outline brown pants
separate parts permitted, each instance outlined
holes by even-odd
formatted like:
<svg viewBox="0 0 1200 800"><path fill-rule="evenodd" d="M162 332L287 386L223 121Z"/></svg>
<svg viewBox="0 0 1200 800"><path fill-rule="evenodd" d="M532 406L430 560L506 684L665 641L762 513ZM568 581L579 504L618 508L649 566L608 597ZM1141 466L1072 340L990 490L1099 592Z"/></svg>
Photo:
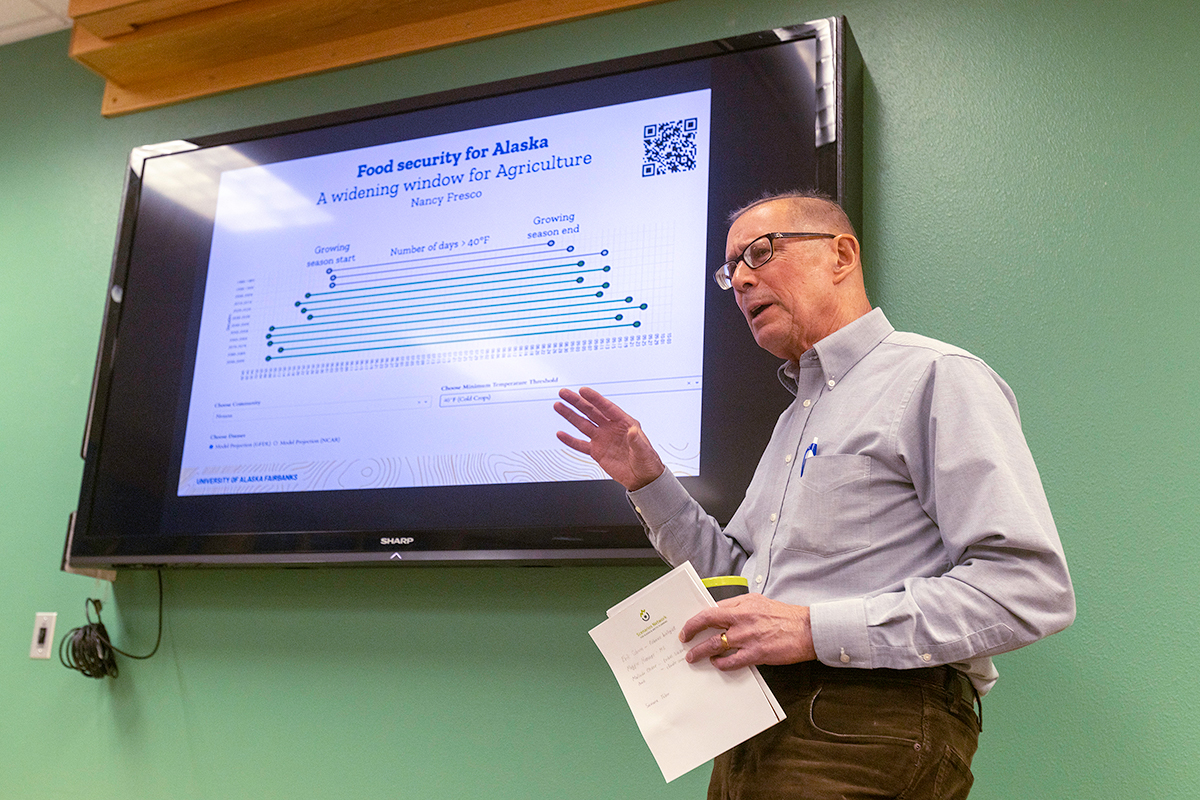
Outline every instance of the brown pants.
<svg viewBox="0 0 1200 800"><path fill-rule="evenodd" d="M715 759L708 795L709 800L881 800L960 800L967 797L973 780L969 766L976 749L981 722L975 711L976 694L964 675L948 667L908 670L873 670L833 669L815 661L797 665L758 667L787 714L787 719Z"/></svg>

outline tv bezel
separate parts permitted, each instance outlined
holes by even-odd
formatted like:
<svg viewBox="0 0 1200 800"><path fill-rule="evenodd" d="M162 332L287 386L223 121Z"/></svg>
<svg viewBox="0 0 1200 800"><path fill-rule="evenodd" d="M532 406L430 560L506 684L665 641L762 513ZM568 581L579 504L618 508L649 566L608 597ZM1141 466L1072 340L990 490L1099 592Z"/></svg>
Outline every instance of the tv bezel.
<svg viewBox="0 0 1200 800"><path fill-rule="evenodd" d="M475 537L492 543L475 546L471 541L474 531L463 531L458 545L449 549L412 550L384 545L373 551L321 549L322 536L336 540L341 532L289 531L223 533L206 535L258 540L252 552L223 552L208 542L176 543L174 553L167 547L138 548L126 542L123 553L97 547L92 532L77 530L81 512L92 500L101 445L123 298L136 229L142 167L146 159L178 151L231 145L355 123L700 60L805 39L818 39L818 49L827 61L823 89L833 95L824 104L833 141L815 148L817 173L813 187L837 199L860 230L862 207L862 61L844 17L832 17L792 26L361 107L134 149L128 166L81 453L85 463L78 508L70 517L61 567L66 570L175 566L241 566L360 565L648 563L660 558L646 540L631 509L628 524L619 527L625 545L633 532L646 544L610 547L606 542L617 526L598 529L594 537L565 546L500 548L486 535ZM762 387L775 382L773 366L778 364L765 354L752 365L738 365L745 372L760 370ZM297 543L280 550L262 546L268 536L287 536ZM709 252L718 238L723 245L724 231L713 231L714 209L709 209ZM408 536L408 530L366 532L384 541ZM729 487L740 497L745 485ZM748 484L752 469L741 469ZM709 363L706 321L706 374ZM520 532L515 527L505 531L506 537ZM774 417L764 424L768 436ZM790 188L765 185L761 190Z"/></svg>

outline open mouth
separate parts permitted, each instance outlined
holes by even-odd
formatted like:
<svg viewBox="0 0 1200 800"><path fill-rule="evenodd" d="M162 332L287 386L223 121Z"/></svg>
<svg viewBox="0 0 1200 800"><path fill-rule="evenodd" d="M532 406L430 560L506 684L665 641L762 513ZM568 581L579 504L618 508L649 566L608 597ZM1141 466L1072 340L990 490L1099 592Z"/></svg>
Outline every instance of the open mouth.
<svg viewBox="0 0 1200 800"><path fill-rule="evenodd" d="M754 319L772 304L769 303L761 303L750 308L750 317L752 321Z"/></svg>

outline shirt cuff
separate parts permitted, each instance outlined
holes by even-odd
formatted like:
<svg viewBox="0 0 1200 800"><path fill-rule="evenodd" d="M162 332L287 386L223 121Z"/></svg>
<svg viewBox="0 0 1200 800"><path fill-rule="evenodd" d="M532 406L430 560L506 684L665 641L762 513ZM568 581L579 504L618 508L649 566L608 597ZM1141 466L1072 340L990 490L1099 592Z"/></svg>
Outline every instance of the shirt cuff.
<svg viewBox="0 0 1200 800"><path fill-rule="evenodd" d="M656 530L669 521L691 502L691 496L669 469L665 469L661 475L649 484L626 495L636 512L648 528Z"/></svg>
<svg viewBox="0 0 1200 800"><path fill-rule="evenodd" d="M869 669L873 668L865 614L865 601L861 597L814 604L810 609L810 623L815 651L819 660L828 666Z"/></svg>

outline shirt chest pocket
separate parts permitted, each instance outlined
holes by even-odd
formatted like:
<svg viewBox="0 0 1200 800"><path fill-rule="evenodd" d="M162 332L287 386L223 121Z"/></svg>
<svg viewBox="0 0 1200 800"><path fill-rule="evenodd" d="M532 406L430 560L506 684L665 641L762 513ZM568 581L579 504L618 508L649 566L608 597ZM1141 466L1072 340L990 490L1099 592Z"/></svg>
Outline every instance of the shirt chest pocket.
<svg viewBox="0 0 1200 800"><path fill-rule="evenodd" d="M832 556L868 547L871 543L871 457L864 455L836 454L809 457L804 464L804 475L792 478L784 498L782 520L787 527L782 542L783 548L823 556Z"/></svg>

